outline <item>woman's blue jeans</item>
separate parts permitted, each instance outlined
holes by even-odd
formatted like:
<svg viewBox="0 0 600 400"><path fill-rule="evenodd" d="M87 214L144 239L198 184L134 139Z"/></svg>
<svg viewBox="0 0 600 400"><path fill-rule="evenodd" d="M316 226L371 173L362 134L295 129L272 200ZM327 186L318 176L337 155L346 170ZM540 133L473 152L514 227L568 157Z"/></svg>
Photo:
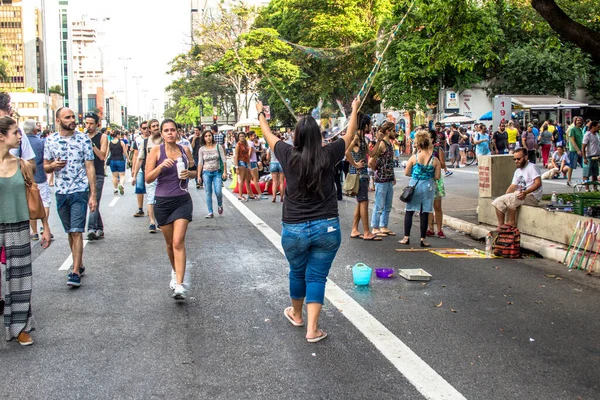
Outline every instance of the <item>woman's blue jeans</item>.
<svg viewBox="0 0 600 400"><path fill-rule="evenodd" d="M222 173L218 170L212 171L208 171L204 170L202 173L206 197L206 201L209 214L213 214L213 202L212 198L213 192L213 185L214 187L214 191L216 195L218 207L222 207L223 202L222 199Z"/></svg>
<svg viewBox="0 0 600 400"><path fill-rule="evenodd" d="M371 220L371 227L375 229L383 228L387 228L389 221L389 216L392 208L393 196L393 182L379 183L375 182L375 201L373 213Z"/></svg>
<svg viewBox="0 0 600 400"><path fill-rule="evenodd" d="M290 298L299 300L305 298L307 303L324 303L325 285L330 268L341 243L341 235L339 218L334 218L311 221L296 224L282 223L282 246L290 266Z"/></svg>

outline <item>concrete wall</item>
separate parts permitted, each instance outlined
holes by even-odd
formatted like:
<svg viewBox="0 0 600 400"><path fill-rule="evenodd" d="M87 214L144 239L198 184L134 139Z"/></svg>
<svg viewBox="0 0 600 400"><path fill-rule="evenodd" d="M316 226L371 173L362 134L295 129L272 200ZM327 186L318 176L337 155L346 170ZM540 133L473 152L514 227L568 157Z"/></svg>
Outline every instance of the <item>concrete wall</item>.
<svg viewBox="0 0 600 400"><path fill-rule="evenodd" d="M478 157L479 187L479 196L485 198L498 197L504 194L511 183L516 168L512 155L492 155L490 156L482 156Z"/></svg>
<svg viewBox="0 0 600 400"><path fill-rule="evenodd" d="M525 234L563 244L568 245L572 234L576 226L578 221L589 221L590 218L568 213L556 212L547 211L541 207L523 206L519 208L517 215L517 224L520 231ZM491 204L493 198L479 198L478 215L478 219L480 223L496 226L497 224L495 209ZM594 222L599 222L597 218Z"/></svg>

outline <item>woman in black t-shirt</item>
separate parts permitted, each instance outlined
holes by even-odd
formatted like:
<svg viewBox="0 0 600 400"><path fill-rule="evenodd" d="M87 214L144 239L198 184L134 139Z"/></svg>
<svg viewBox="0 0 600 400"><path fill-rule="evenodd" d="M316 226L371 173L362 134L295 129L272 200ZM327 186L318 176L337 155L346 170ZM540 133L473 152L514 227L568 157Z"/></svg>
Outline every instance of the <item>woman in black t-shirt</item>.
<svg viewBox="0 0 600 400"><path fill-rule="evenodd" d="M352 105L352 114L347 132L342 139L322 147L322 139L318 123L310 116L300 119L296 126L293 145L284 142L272 134L263 111L263 106L260 101L256 104L260 126L269 146L274 152L281 165L287 181L283 203L282 224L282 246L290 267L290 294L292 305L284 310L284 314L291 324L298 327L304 326L302 311L305 300L307 304L307 327L306 338L308 342L314 343L326 338L328 334L318 328L318 321L324 299L325 285L329 270L341 243L341 235L338 214L338 206L334 167L343 157L354 136L357 126L357 113L361 102L357 96Z"/></svg>

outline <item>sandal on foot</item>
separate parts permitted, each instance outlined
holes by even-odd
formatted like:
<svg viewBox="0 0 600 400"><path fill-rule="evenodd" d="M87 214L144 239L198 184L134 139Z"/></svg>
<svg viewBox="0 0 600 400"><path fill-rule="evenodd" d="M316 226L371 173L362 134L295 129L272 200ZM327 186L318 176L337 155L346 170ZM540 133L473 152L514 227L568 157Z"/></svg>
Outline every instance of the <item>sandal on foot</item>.
<svg viewBox="0 0 600 400"><path fill-rule="evenodd" d="M363 236L363 240L370 241L382 241L382 238L377 236L378 235L374 235L373 237L368 238Z"/></svg>
<svg viewBox="0 0 600 400"><path fill-rule="evenodd" d="M284 310L284 314L285 316L292 325L296 327L300 327L304 326L304 322L299 323L297 322L290 316L289 311L293 311L293 307L288 307Z"/></svg>
<svg viewBox="0 0 600 400"><path fill-rule="evenodd" d="M399 241L397 241L401 244L406 245L410 245L410 238L407 238L403 239Z"/></svg>
<svg viewBox="0 0 600 400"><path fill-rule="evenodd" d="M431 247L431 244L428 243L422 240L421 239L420 246L426 248Z"/></svg>
<svg viewBox="0 0 600 400"><path fill-rule="evenodd" d="M312 343L316 343L326 338L327 337L327 333L319 329L318 331L319 335L313 338L306 338L307 342Z"/></svg>
<svg viewBox="0 0 600 400"><path fill-rule="evenodd" d="M359 235L350 235L350 238L353 239L360 239L358 238L362 239L363 237L363 235L361 234L357 234Z"/></svg>
<svg viewBox="0 0 600 400"><path fill-rule="evenodd" d="M387 234L385 235L389 236L397 236L395 235L397 234L392 231L388 230L384 230L380 232Z"/></svg>

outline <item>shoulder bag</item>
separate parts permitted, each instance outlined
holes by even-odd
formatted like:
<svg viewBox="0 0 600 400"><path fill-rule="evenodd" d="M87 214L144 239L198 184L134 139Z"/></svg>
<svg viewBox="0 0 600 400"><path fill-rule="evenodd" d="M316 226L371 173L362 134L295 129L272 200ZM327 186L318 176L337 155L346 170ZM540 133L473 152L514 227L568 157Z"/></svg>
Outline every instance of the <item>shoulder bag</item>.
<svg viewBox="0 0 600 400"><path fill-rule="evenodd" d="M28 206L30 218L32 220L43 219L45 216L45 211L38 187L35 182L29 166L25 164L28 162L20 158L21 170L25 184L27 204Z"/></svg>
<svg viewBox="0 0 600 400"><path fill-rule="evenodd" d="M417 179L417 180L413 186L409 185L404 188L400 196L400 200L405 203L409 203L412 199L417 184L419 183L420 179ZM433 158L433 155L432 155L429 160L427 164L428 167L430 163Z"/></svg>
<svg viewBox="0 0 600 400"><path fill-rule="evenodd" d="M347 195L351 195L354 196L358 193L359 183L359 174L350 174L350 173L346 175L342 189Z"/></svg>
<svg viewBox="0 0 600 400"><path fill-rule="evenodd" d="M222 146L218 144L217 145L217 151L219 158L219 173L222 175L224 172L224 165L221 153L222 149ZM227 176L226 179L224 180L227 180Z"/></svg>

